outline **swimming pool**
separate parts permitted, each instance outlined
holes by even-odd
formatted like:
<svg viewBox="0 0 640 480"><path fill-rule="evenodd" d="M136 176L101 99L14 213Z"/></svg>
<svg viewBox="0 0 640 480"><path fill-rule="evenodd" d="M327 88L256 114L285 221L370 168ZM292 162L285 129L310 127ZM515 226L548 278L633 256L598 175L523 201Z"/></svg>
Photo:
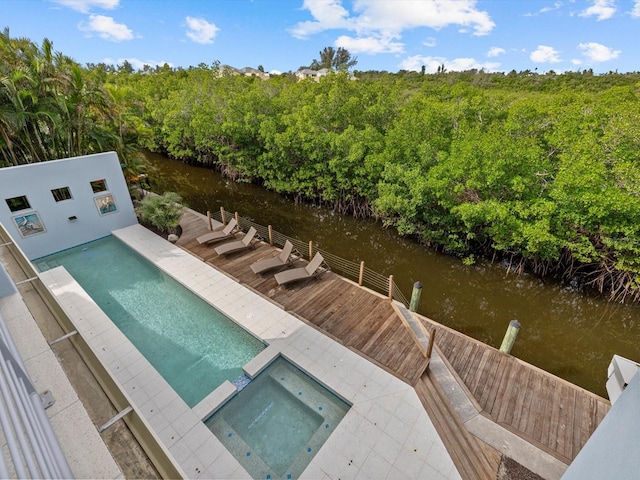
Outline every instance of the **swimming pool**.
<svg viewBox="0 0 640 480"><path fill-rule="evenodd" d="M110 236L32 261L41 272L60 265L64 267L190 407L194 406L226 380L233 381L242 375L242 367L265 348L264 344L216 309L167 275L115 237Z"/></svg>
<svg viewBox="0 0 640 480"><path fill-rule="evenodd" d="M298 478L349 410L351 406L282 357L278 357L241 391L205 422L207 426L234 456L253 478L273 479L280 478Z"/></svg>

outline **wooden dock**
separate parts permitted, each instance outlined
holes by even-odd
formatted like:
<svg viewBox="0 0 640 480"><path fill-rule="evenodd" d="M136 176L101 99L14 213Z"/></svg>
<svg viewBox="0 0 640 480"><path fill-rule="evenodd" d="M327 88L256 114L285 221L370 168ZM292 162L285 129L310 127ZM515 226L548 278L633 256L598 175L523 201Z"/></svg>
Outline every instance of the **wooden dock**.
<svg viewBox="0 0 640 480"><path fill-rule="evenodd" d="M573 460L610 408L609 401L509 355L503 354L496 349L423 317L423 322L436 329L436 343L482 410L492 420L567 464Z"/></svg>
<svg viewBox="0 0 640 480"><path fill-rule="evenodd" d="M248 266L259 259L273 256L277 250L264 243L240 255L218 256L213 247L202 246L194 239L208 230L206 222L201 215L187 210L181 221L183 232L177 245L271 300L299 318L403 380L415 388L463 478L496 478L502 454L467 431L434 379L425 371L428 361L387 299L331 272L324 273L316 279L279 287L272 274L255 275ZM485 415L498 424L565 463L570 463L600 422L610 407L608 401L513 357L423 317L417 316L430 328L436 328L436 344Z"/></svg>

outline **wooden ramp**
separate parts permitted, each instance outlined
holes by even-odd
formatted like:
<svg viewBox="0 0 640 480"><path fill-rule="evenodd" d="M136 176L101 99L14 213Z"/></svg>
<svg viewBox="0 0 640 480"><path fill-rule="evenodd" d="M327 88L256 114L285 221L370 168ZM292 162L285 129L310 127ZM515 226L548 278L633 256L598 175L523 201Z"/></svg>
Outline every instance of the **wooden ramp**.
<svg viewBox="0 0 640 480"><path fill-rule="evenodd" d="M462 478L479 480L488 479L496 479L501 459L501 453L477 438L468 431L439 384L428 370L416 385L415 389L436 429L452 458Z"/></svg>
<svg viewBox="0 0 640 480"><path fill-rule="evenodd" d="M187 210L181 221L183 232L178 245L315 327L395 375L415 388L464 479L495 478L496 459L499 453L466 431L437 384L428 373L422 375L429 361L387 299L355 284L331 272L324 273L315 280L302 281L286 287L277 285L272 272L264 275L253 274L249 265L257 260L275 255L277 250L264 243L241 255L217 256L213 248L199 245L195 238L207 231L207 224L201 215ZM423 317L417 317L430 328L436 328L436 344L487 417L512 432L567 464L572 461L610 408L608 401L480 342ZM298 266L306 263L299 259Z"/></svg>

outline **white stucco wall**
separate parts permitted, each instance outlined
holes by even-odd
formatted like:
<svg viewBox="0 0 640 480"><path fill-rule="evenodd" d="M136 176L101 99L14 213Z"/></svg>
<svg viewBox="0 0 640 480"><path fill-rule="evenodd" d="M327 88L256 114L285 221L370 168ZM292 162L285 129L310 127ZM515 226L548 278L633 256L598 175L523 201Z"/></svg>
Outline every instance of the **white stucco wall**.
<svg viewBox="0 0 640 480"><path fill-rule="evenodd" d="M616 402L563 475L562 480L601 480L605 479L626 480L635 480L640 478L640 457L638 453L640 448L640 374L636 374L631 380Z"/></svg>
<svg viewBox="0 0 640 480"><path fill-rule="evenodd" d="M109 235L111 231L138 223L117 154L113 152L102 153L14 167L0 168L0 221L30 259L37 258ZM14 219L37 212L46 231L39 233L22 235ZM112 195L118 210L101 215L96 205L95 198ZM5 199L26 196L30 204L29 209L12 212ZM68 186L73 199L56 202L51 190ZM90 181L106 180L107 191L93 194ZM74 215L78 219L70 220Z"/></svg>

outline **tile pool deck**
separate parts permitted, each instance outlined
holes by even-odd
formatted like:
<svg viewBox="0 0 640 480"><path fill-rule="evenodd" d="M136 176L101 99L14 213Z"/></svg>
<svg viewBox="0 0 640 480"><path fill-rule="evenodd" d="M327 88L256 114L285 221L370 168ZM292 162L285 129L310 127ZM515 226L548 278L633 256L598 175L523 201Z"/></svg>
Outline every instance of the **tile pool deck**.
<svg viewBox="0 0 640 480"><path fill-rule="evenodd" d="M255 375L276 356L281 354L350 403L352 407L337 428L313 459L300 478L321 479L353 478L358 479L452 479L460 476L413 388L370 362L299 320L279 307L210 266L138 225L134 225L112 233L175 279L199 295L269 346L245 367L249 376ZM193 408L189 408L63 268L55 268L39 275L56 296L80 333L128 397L131 405L141 416L172 458L185 478L249 478L248 474L204 424L203 420L236 390L228 381Z"/></svg>

